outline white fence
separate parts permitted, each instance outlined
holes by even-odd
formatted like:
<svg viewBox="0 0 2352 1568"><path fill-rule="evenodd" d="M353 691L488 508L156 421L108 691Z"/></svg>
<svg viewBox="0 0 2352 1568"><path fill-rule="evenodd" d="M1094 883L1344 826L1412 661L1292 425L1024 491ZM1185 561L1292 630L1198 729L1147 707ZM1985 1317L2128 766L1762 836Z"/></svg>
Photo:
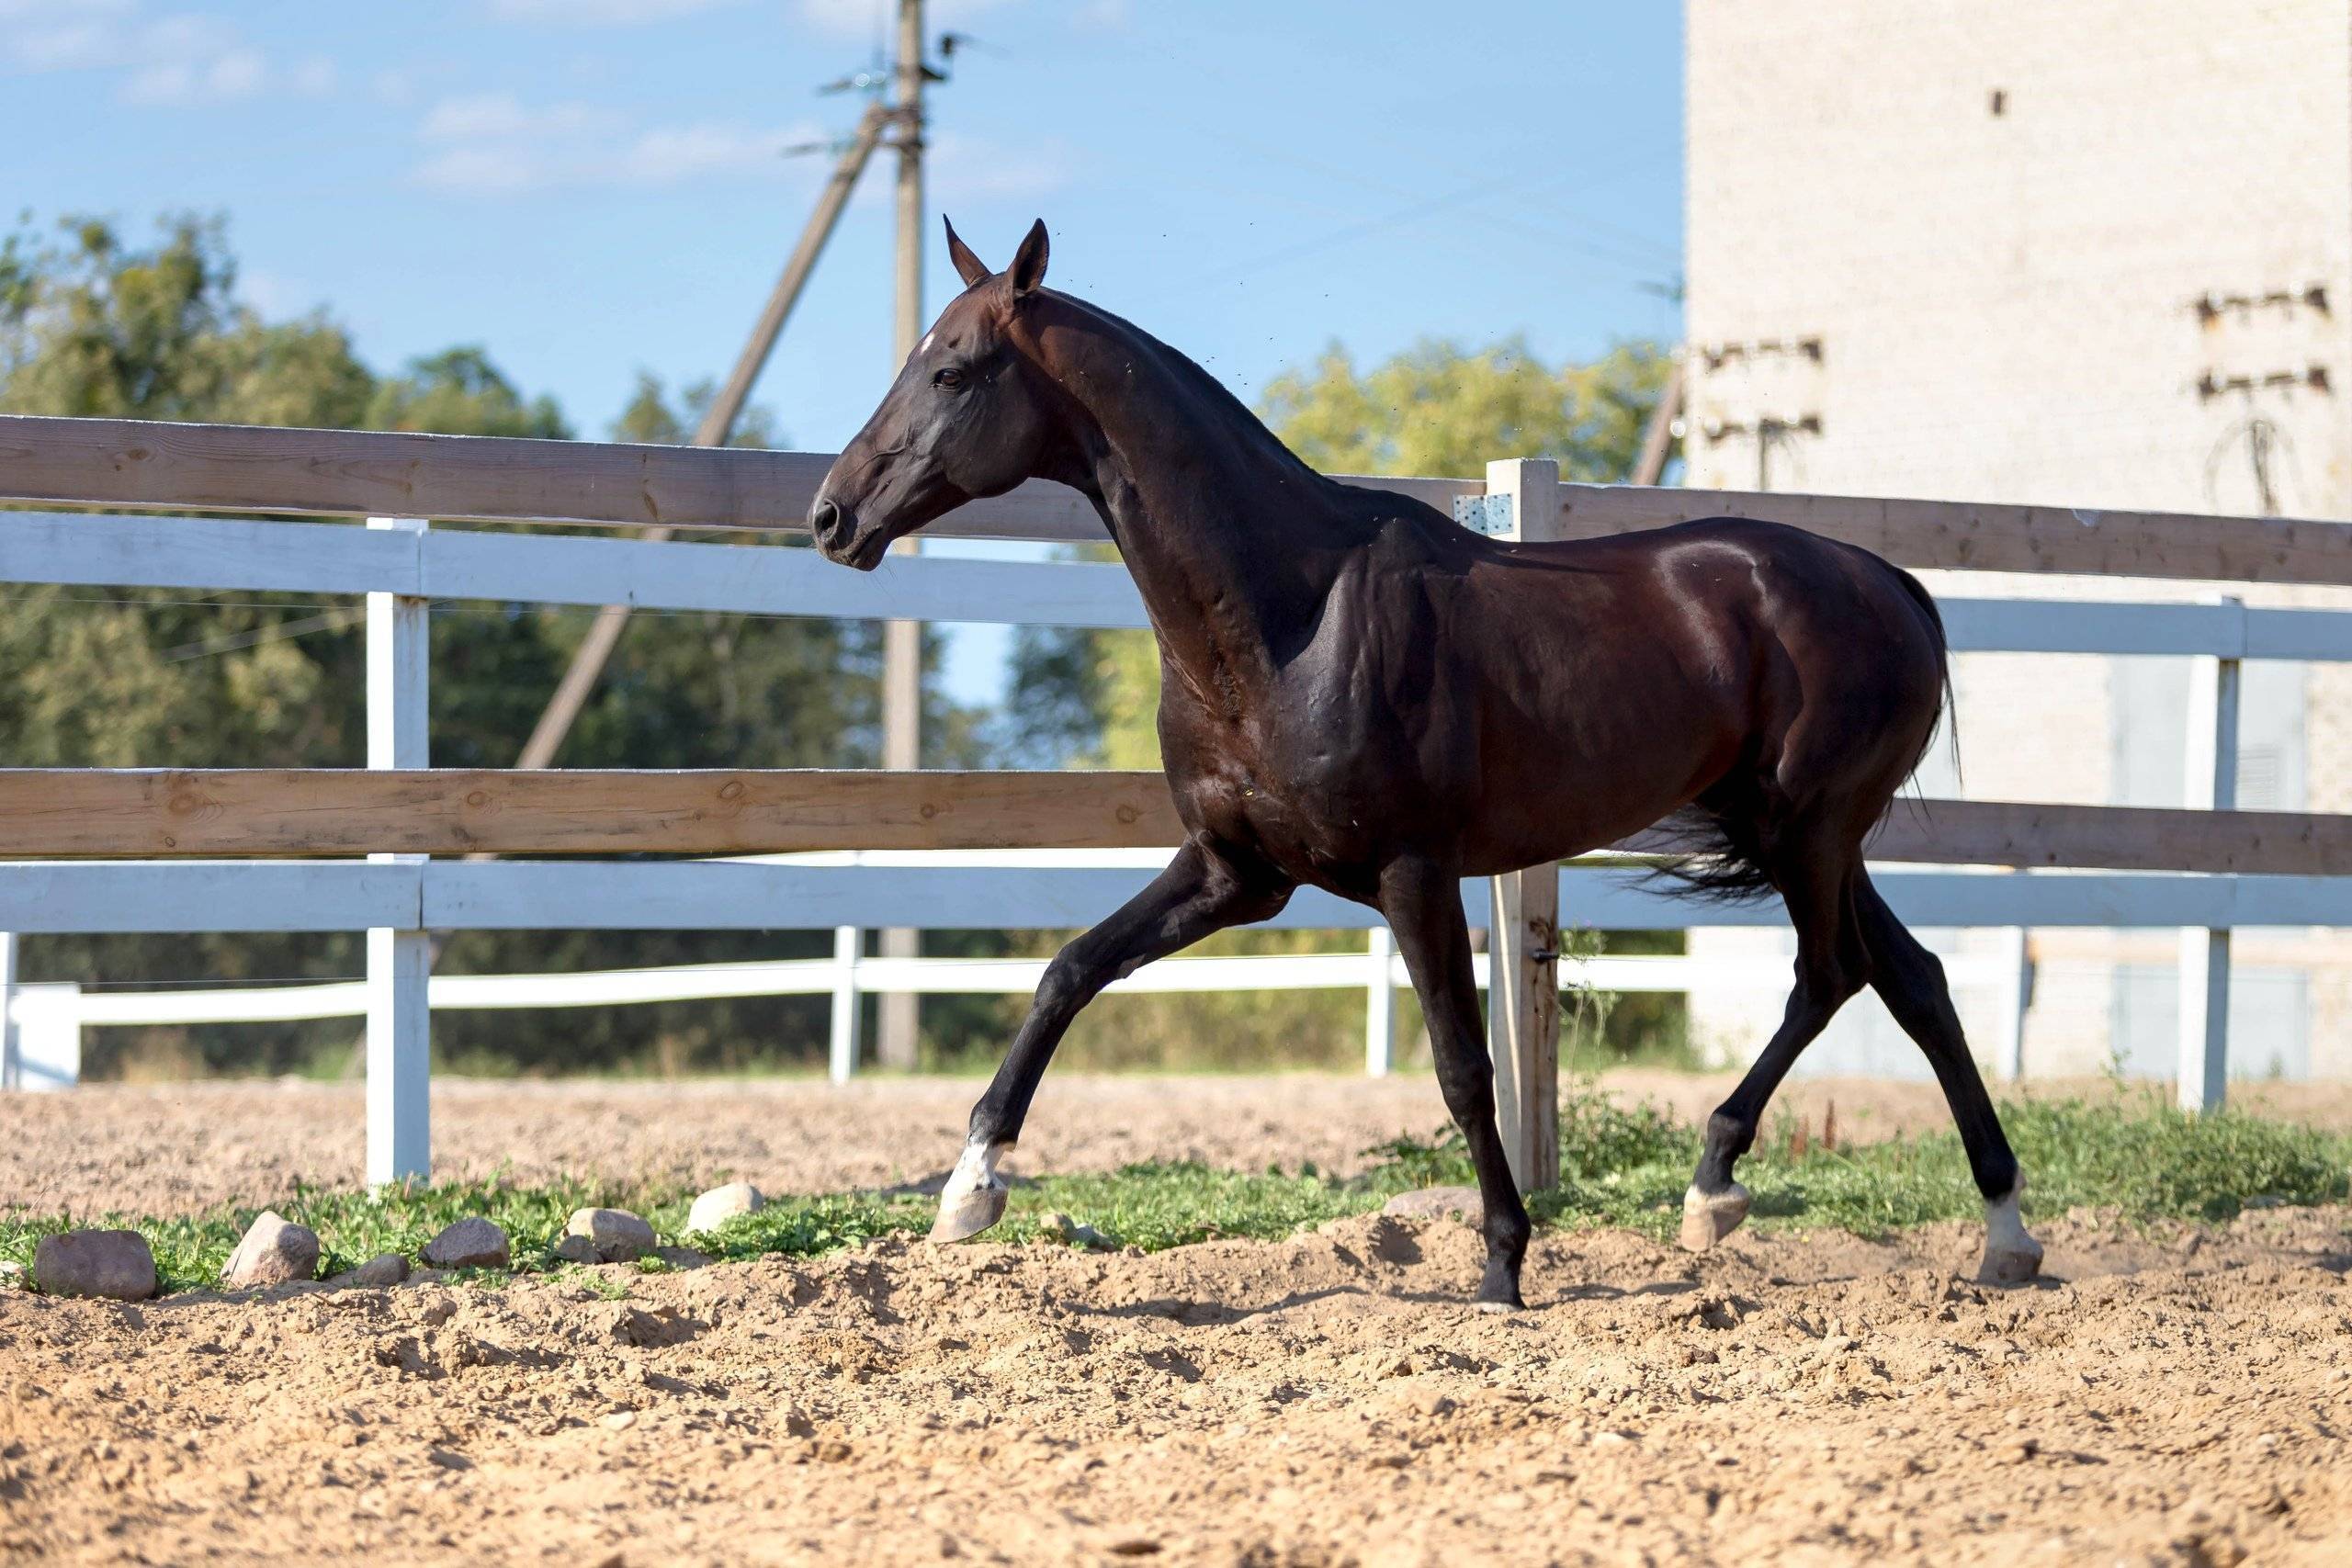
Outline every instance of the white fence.
<svg viewBox="0 0 2352 1568"><path fill-rule="evenodd" d="M369 1020L370 1177L425 1169L428 992L439 1005L558 1005L616 976L431 980L424 974L425 932L451 929L653 929L1068 928L1092 924L1136 890L1136 869L1025 852L1006 865L878 854L664 862L467 861L382 856L360 861L24 862L0 863L0 931L369 931L369 978L354 990L333 987L334 1011L364 1010ZM369 766L425 766L425 605L435 598L873 618L1119 626L1146 624L1133 585L1115 566L894 557L871 576L841 571L803 548L429 530L422 522L377 520L368 526L29 512L0 514L0 581L368 596ZM1917 926L2184 928L2198 1013L2184 1011L2183 1097L2219 1103L2225 1010L2201 1002L2225 991L2230 927L2352 924L2352 879L2325 876L1887 870L1877 880L1896 912ZM2241 659L2352 660L2352 614L2200 604L1948 599L1941 604L1955 650L2196 655L2208 661L2207 706L2188 726L2207 778L2234 776L2233 673ZM1035 975L1021 965L965 972L866 961L757 966L763 987L833 990L835 1071L854 1060L854 987L1025 988ZM1782 923L1777 905L1698 912L1600 869L1571 865L1560 873L1566 919L1613 930ZM1280 976L1284 984L1322 984L1336 961L1363 986L1371 954L1241 970L1160 966L1145 984ZM5 1015L29 1028L74 1010L82 1026L116 1020L135 999L28 991ZM1288 927L1363 929L1378 924L1370 910L1305 889L1275 922ZM29 1085L31 1055L10 1037L9 1078ZM1473 926L1485 927L1489 900L1483 884L1464 886ZM2014 1035L1997 1045L1996 1066L2017 1070ZM967 531L1028 536L1017 519Z"/></svg>

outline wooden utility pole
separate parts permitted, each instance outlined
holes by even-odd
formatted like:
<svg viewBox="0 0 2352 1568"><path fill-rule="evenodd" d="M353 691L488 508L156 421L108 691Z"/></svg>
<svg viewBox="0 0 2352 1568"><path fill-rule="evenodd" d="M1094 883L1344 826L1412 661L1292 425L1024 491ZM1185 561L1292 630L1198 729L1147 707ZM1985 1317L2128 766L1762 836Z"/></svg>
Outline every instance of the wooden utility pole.
<svg viewBox="0 0 2352 1568"><path fill-rule="evenodd" d="M924 62L922 0L898 0L899 36L892 105L898 154L895 316L891 367L894 372L913 352L923 330L922 273L923 231ZM920 622L893 620L885 625L882 763L887 769L906 770L920 767L922 627ZM887 1068L910 1071L919 1064L919 997L909 991L885 992L879 999L876 1048L878 1064ZM880 952L887 957L914 957L920 950L919 931L894 927L881 932ZM910 536L893 547L900 553L915 554L919 545Z"/></svg>
<svg viewBox="0 0 2352 1568"><path fill-rule="evenodd" d="M1679 349L1671 364L1668 377L1645 428L1642 445L1629 483L1653 487L1659 483L1675 442L1677 424L1682 414L1686 388L1686 358Z"/></svg>
<svg viewBox="0 0 2352 1568"><path fill-rule="evenodd" d="M890 118L886 110L871 105L832 172L802 233L726 383L714 397L688 444L699 447L725 446L761 372ZM593 691L629 618L628 605L602 606L518 758L516 766L533 770L549 766ZM668 539L674 530L655 526L639 531L639 539Z"/></svg>

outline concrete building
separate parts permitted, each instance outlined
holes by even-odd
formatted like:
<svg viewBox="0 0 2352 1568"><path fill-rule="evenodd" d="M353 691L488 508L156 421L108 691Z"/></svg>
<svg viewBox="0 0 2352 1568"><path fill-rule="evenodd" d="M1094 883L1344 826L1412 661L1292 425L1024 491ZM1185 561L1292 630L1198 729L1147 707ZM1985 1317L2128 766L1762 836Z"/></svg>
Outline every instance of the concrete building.
<svg viewBox="0 0 2352 1568"><path fill-rule="evenodd" d="M2345 519L2352 513L2352 4L2335 0L1819 0L1802 7L1688 0L1687 328L1693 386L1684 446L1690 485ZM2181 804L2188 660L1973 655L1959 670L1960 776L1947 750L1922 770L1927 793L2097 803ZM2024 1036L2030 1075L2126 1069L2166 1077L2175 1059L2176 943L2163 934L2034 932L2035 983ZM2352 1075L2352 942L2331 931L2243 932L2232 1003L2233 1068L2242 1074ZM2352 812L2352 669L2247 664L2239 785L2242 807ZM1861 998L1806 1059L1804 1070L1926 1071L1873 998ZM1781 1001L1747 986L1692 997L1693 1037L1724 1060L1751 1055L1777 1021ZM1934 573L1939 593L2192 598L2219 585ZM1963 987L1959 1000L1979 1050L1997 1028L1998 987ZM2341 592L2233 586L2250 603L2352 605ZM1694 952L1753 953L1770 936L1694 932ZM1986 951L1995 933L1938 933L1946 951Z"/></svg>

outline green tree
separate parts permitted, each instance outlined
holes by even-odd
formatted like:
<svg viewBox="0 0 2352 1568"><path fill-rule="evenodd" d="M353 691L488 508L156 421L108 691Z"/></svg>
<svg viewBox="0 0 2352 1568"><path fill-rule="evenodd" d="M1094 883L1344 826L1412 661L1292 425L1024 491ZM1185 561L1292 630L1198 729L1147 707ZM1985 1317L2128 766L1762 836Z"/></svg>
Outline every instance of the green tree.
<svg viewBox="0 0 2352 1568"><path fill-rule="evenodd" d="M368 404L365 422L367 428L447 434L569 439L571 434L553 400L544 395L527 401L478 345L454 347L412 360L405 373L378 385Z"/></svg>
<svg viewBox="0 0 2352 1568"><path fill-rule="evenodd" d="M0 243L0 412L391 428L460 434L562 436L570 430L552 399L527 396L477 346L423 356L380 382L324 315L269 323L235 298L235 269L220 225L175 218L148 245L127 242L105 222L74 220L53 241L22 231ZM11 615L0 620L0 761L9 765L356 765L364 760L357 606L290 596L28 586L9 588ZM564 753L571 766L870 765L878 750L878 630L871 625L758 616L647 615L638 617ZM780 998L538 1015L448 1014L435 1028L442 1060L478 1067L549 1069L637 1064L735 1066L815 1057L825 1038L822 1001ZM444 765L508 766L584 631L591 611L457 603L435 606L432 744ZM356 973L359 944L348 936L51 937L27 943L26 976L96 983L318 977ZM460 933L444 957L451 972L540 971L821 952L829 938L754 933ZM354 1037L348 1022L97 1034L91 1066L102 1076L129 1050L173 1067L287 1068ZM707 402L707 388L688 388L679 407L649 377L616 433L644 440L680 440ZM931 730L949 761L975 754L973 717L939 704ZM754 408L739 423L740 445L774 439L773 420Z"/></svg>

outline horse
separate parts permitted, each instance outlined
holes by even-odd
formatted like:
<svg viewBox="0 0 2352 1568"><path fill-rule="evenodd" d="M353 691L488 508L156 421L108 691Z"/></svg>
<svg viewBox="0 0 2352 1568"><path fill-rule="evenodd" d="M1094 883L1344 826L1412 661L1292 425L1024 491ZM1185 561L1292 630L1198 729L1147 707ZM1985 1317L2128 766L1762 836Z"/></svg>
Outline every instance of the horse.
<svg viewBox="0 0 2352 1568"><path fill-rule="evenodd" d="M1777 1085L1844 1001L1871 985L1940 1079L1987 1212L1982 1279L2018 1283L2037 1274L2042 1252L2019 1220L2020 1171L1965 1042L1939 963L1889 909L1864 866L1863 844L1929 746L1951 690L1947 642L1934 602L1916 579L1870 552L1768 521L1715 518L1604 538L1519 544L1483 537L1416 500L1319 476L1199 365L1124 320L1045 285L1050 242L1041 220L1001 274L984 265L947 224L947 250L966 289L942 310L813 498L807 522L829 560L870 571L896 541L964 503L1040 478L1073 487L1091 502L1139 589L1160 653L1159 739L1184 842L1148 887L1053 958L1005 1058L974 1109L931 1236L961 1241L995 1224L1007 1204L998 1162L1015 1145L1050 1056L1073 1019L1107 984L1220 930L1272 917L1303 884L1372 906L1392 929L1427 1019L1439 1089L1466 1144L1483 1200L1480 1307L1516 1309L1531 1220L1504 1158L1461 884L1589 852L1665 820L1698 852L1682 864L1688 887L1713 897L1781 896L1798 940L1783 1020L1743 1080L1712 1114L1680 1220L1682 1245L1703 1252L1741 1224L1751 1201L1735 1175Z"/></svg>

